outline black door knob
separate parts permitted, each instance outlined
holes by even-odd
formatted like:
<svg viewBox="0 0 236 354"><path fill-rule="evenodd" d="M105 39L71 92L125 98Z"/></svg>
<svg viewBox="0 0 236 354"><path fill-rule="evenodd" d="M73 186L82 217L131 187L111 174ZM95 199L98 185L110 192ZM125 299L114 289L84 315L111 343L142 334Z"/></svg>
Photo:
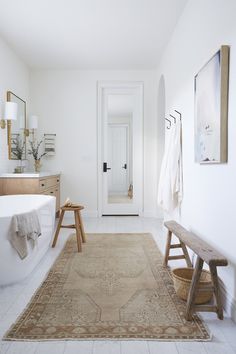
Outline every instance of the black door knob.
<svg viewBox="0 0 236 354"><path fill-rule="evenodd" d="M127 164L125 163L122 167L123 169L127 169Z"/></svg>
<svg viewBox="0 0 236 354"><path fill-rule="evenodd" d="M107 167L107 162L103 162L103 172L107 172L107 170L111 170L111 168Z"/></svg>

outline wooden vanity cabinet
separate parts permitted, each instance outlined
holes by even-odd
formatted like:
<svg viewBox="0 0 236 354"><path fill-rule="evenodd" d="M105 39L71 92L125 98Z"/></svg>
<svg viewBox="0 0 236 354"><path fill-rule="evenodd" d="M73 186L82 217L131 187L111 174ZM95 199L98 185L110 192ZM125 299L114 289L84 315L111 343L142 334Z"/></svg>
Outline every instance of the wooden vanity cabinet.
<svg viewBox="0 0 236 354"><path fill-rule="evenodd" d="M60 209L60 177L59 175L51 177L43 178L42 177L39 181L39 186L40 194L51 195L55 196L56 198L56 212L58 213Z"/></svg>
<svg viewBox="0 0 236 354"><path fill-rule="evenodd" d="M13 177L9 178L5 177L0 179L0 191L2 195L21 194L39 194L52 195L56 197L56 212L58 215L60 208L60 175L52 175L54 176L40 177L27 177L21 178Z"/></svg>

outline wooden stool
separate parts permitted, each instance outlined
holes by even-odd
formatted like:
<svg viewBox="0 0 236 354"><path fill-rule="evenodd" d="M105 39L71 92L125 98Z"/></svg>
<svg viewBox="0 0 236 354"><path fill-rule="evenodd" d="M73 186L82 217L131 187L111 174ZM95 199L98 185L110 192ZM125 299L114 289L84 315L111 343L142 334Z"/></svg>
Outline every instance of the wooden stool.
<svg viewBox="0 0 236 354"><path fill-rule="evenodd" d="M81 237L84 244L86 242L84 229L81 216L80 211L84 209L84 207L82 206L78 206L68 207L62 206L60 209L60 215L56 231L52 245L53 249L55 246L58 238L59 232L61 228L69 228L76 229L76 233L78 249L78 252L82 252ZM72 211L74 212L75 224L67 225L62 225L63 218L66 211Z"/></svg>

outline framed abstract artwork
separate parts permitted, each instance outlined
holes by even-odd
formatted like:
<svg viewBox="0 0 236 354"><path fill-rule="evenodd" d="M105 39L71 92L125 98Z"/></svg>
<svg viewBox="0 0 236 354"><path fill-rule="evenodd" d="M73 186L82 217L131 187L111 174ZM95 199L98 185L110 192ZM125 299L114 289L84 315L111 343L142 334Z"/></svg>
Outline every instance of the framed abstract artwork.
<svg viewBox="0 0 236 354"><path fill-rule="evenodd" d="M194 84L195 106L195 161L202 164L207 163L223 163L227 162L227 129L228 107L228 93L229 71L229 46L224 45L204 66L195 77Z"/></svg>

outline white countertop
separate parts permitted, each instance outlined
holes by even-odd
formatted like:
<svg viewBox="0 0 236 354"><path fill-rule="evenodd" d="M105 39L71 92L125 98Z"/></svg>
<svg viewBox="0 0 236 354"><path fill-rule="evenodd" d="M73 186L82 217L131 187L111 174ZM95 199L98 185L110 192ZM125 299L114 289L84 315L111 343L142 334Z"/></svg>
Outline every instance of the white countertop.
<svg viewBox="0 0 236 354"><path fill-rule="evenodd" d="M0 178L40 178L47 177L51 176L60 175L60 172L41 172L37 173L33 172L28 172L24 173L4 173L0 174Z"/></svg>

